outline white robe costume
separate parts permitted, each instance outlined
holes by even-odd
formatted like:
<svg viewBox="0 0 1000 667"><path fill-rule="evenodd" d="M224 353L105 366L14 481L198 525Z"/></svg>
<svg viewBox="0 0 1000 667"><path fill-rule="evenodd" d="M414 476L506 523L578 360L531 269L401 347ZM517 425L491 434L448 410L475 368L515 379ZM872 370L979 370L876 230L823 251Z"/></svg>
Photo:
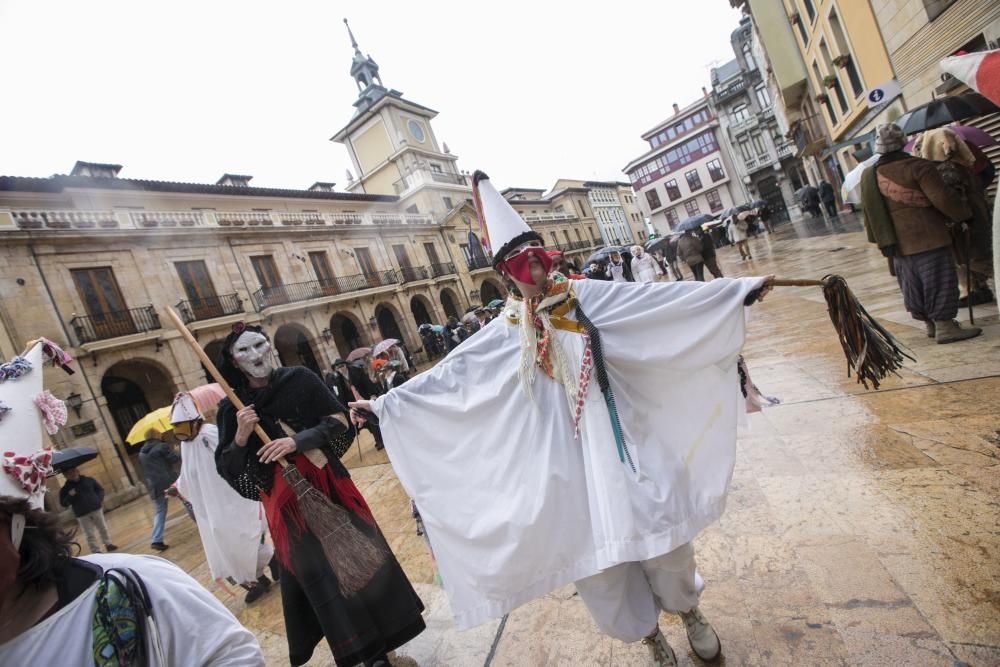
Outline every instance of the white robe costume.
<svg viewBox="0 0 1000 667"><path fill-rule="evenodd" d="M192 505L207 561L213 577L218 581L229 577L238 583L250 583L255 581L273 555L273 547L261 538L267 533L266 520L260 503L243 498L216 471L215 452L218 445L218 430L215 425L205 423L194 440L181 443L182 467L177 483L178 490Z"/></svg>
<svg viewBox="0 0 1000 667"><path fill-rule="evenodd" d="M620 582L636 575L614 567L665 557L671 570L688 570L686 590L701 586L683 547L722 514L734 463L737 417L745 412L736 365L745 336L744 299L761 279L718 279L711 282L642 283L571 281L580 305L601 334L605 363L635 472L619 459L606 402L592 378L580 422L580 439L574 436L573 420L563 386L538 370L532 387L534 402L527 397L518 376L521 355L518 328L504 316L456 349L441 363L373 401L393 467L406 491L420 509L458 628L467 629L571 582L605 573L618 596L630 595ZM585 345L580 333L556 330L570 367L578 374ZM614 632L598 619L603 629L624 639L638 639L636 628ZM524 304L511 300L506 307L522 313ZM601 596L592 587L588 602Z"/></svg>

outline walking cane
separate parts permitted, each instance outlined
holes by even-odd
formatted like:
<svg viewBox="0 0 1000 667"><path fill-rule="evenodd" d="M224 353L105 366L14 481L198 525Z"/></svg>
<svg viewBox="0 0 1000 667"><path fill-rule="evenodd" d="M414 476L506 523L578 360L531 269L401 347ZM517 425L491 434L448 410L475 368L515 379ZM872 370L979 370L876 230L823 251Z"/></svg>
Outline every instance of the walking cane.
<svg viewBox="0 0 1000 667"><path fill-rule="evenodd" d="M335 576L341 592L345 597L351 597L366 586L382 566L387 558L387 548L379 535L372 539L354 525L349 512L314 487L297 468L282 457L277 460L282 469L282 476L294 492L307 528L318 541ZM171 306L165 309L170 320L237 410L245 406ZM268 444L272 440L259 424L254 425L254 431L263 444ZM316 450L322 458L322 465L326 464L326 457ZM315 466L320 467L315 458L309 457Z"/></svg>

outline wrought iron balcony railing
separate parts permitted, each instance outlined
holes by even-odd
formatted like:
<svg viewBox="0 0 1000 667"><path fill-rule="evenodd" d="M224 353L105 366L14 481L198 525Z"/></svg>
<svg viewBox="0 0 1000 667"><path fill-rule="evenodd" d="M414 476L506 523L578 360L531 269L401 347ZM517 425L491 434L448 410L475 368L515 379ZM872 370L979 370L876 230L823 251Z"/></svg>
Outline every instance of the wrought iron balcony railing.
<svg viewBox="0 0 1000 667"><path fill-rule="evenodd" d="M161 329L160 319L153 306L117 311L95 313L84 316L74 316L70 321L70 325L74 332L79 343L82 344Z"/></svg>
<svg viewBox="0 0 1000 667"><path fill-rule="evenodd" d="M397 272L392 270L361 274L261 288L251 295L255 307L258 311L273 306L316 299L321 297L397 285L400 281Z"/></svg>
<svg viewBox="0 0 1000 667"><path fill-rule="evenodd" d="M473 256L466 259L469 270L474 270L486 268L490 268L492 265L489 259L484 256Z"/></svg>
<svg viewBox="0 0 1000 667"><path fill-rule="evenodd" d="M456 272L454 263L449 262L445 263L435 263L430 265L429 269L432 277L437 278L445 275L457 273Z"/></svg>
<svg viewBox="0 0 1000 667"><path fill-rule="evenodd" d="M185 324L244 312L243 302L237 293L206 297L181 301L175 306Z"/></svg>
<svg viewBox="0 0 1000 667"><path fill-rule="evenodd" d="M428 279L429 277L428 269L424 267L401 267L400 272L402 278L401 282L406 283Z"/></svg>

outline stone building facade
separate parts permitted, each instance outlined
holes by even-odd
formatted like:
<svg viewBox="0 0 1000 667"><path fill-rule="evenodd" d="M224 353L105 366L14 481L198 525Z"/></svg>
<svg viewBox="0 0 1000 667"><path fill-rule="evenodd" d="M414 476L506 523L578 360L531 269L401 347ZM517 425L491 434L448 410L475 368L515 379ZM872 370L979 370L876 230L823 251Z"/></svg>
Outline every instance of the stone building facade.
<svg viewBox="0 0 1000 667"><path fill-rule="evenodd" d="M174 394L209 382L205 369L168 321L166 308L176 309L211 358L236 321L258 324L271 336L277 363L302 365L322 373L356 347L369 346L385 338L398 338L420 359L419 324L439 323L506 294L483 248L467 179L446 145L438 143L431 125L435 112L383 87L373 60L356 51L351 70L360 90L353 119L333 138L347 147L355 168L345 192L323 181L301 190L254 187L248 175L226 174L213 185L123 178L121 165L78 162L70 173L46 178L0 176L0 355L5 361L20 353L26 341L42 335L65 347L78 361L74 376L46 367L46 387L71 406L69 425L53 438L53 447L92 446L101 453L84 471L99 480L111 496L134 493L142 478L134 449L124 439L135 421L150 411L170 404ZM516 206L528 223L572 257L578 260L603 243L590 210L574 210L577 201L587 204L587 189L562 192L542 207L527 201Z"/></svg>

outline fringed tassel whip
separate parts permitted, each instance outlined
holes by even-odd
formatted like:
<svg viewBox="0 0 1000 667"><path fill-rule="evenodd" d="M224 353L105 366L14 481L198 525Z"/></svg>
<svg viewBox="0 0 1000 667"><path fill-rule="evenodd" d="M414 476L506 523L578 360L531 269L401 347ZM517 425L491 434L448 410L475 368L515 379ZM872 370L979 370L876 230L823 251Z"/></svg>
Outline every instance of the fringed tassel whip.
<svg viewBox="0 0 1000 667"><path fill-rule="evenodd" d="M848 377L853 369L859 383L869 389L869 383L877 390L881 381L891 374L898 375L897 371L902 367L904 357L916 362L914 357L903 351L899 342L867 312L850 289L843 277L831 274L820 280L803 280L775 279L772 284L776 286L822 286L832 324L836 330L848 363Z"/></svg>

